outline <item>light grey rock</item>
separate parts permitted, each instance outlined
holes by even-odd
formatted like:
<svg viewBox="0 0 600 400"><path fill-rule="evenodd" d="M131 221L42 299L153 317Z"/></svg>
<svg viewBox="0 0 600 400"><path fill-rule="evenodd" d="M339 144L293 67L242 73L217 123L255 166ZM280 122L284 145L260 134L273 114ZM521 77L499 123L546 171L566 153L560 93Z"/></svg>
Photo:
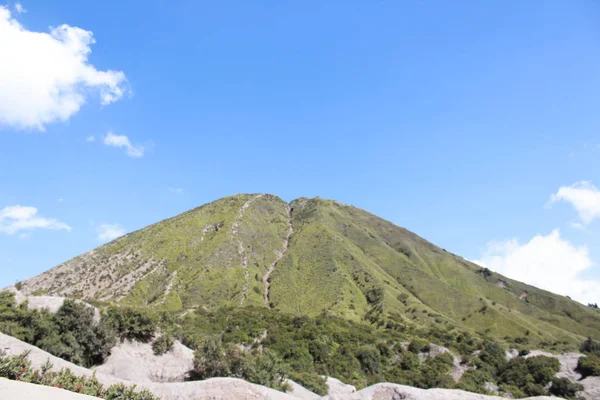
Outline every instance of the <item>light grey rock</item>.
<svg viewBox="0 0 600 400"><path fill-rule="evenodd" d="M0 398L3 400L24 400L28 399L43 400L89 400L93 399L98 400L94 397L80 394L57 388L22 382L13 381L2 378L0 378Z"/></svg>

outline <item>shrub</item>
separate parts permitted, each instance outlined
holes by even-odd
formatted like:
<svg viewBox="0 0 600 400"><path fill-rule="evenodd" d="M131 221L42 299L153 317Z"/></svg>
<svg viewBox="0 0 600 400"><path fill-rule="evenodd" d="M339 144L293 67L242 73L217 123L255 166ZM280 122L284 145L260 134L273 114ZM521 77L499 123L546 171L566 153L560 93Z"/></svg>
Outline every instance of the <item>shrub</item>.
<svg viewBox="0 0 600 400"><path fill-rule="evenodd" d="M588 339L582 343L580 350L584 353L588 353L595 354L600 356L600 343L595 341L590 337L588 337Z"/></svg>
<svg viewBox="0 0 600 400"><path fill-rule="evenodd" d="M584 389L583 385L576 383L571 382L568 378L552 378L552 384L549 391L551 394L569 399L576 399L576 393Z"/></svg>
<svg viewBox="0 0 600 400"><path fill-rule="evenodd" d="M409 351L413 353L417 354L422 351L426 351L427 350L429 345L428 341L421 339L414 339L409 343L408 350Z"/></svg>
<svg viewBox="0 0 600 400"><path fill-rule="evenodd" d="M54 316L60 332L63 345L79 350L75 356L68 358L79 364L89 367L94 365L101 364L110 353L111 349L115 345L114 332L107 324L103 322L96 324L94 321L94 312L93 308L71 300L65 300L63 304ZM43 341L41 347L44 348Z"/></svg>
<svg viewBox="0 0 600 400"><path fill-rule="evenodd" d="M459 389L471 392L484 394L488 394L488 391L485 387L485 383L488 382L493 381L493 379L487 372L480 370L476 370L468 369L463 375L457 385L457 389Z"/></svg>
<svg viewBox="0 0 600 400"><path fill-rule="evenodd" d="M148 390L135 391L135 385L131 386L126 386L122 384L116 384L106 388L100 383L94 375L92 377L75 375L68 369L64 368L57 372L52 371L52 364L46 363L39 369L32 368L31 363L28 358L28 351L17 356L8 356L4 353L0 351L0 378L4 378L48 386L57 387L66 390L91 396L102 398L109 400L160 400Z"/></svg>
<svg viewBox="0 0 600 400"><path fill-rule="evenodd" d="M371 304L375 304L383 302L385 294L384 288L377 286L369 290L366 294L366 298L368 303Z"/></svg>
<svg viewBox="0 0 600 400"><path fill-rule="evenodd" d="M290 371L289 378L303 386L305 388L317 394L324 396L328 394L328 386L325 378L315 373Z"/></svg>
<svg viewBox="0 0 600 400"><path fill-rule="evenodd" d="M163 334L154 340L152 345L153 351L155 355L162 355L166 353L172 349L174 342L173 337L169 334Z"/></svg>
<svg viewBox="0 0 600 400"><path fill-rule="evenodd" d="M600 376L600 358L594 354L588 354L590 355L580 357L578 361L578 366L577 368L584 378L590 376Z"/></svg>
<svg viewBox="0 0 600 400"><path fill-rule="evenodd" d="M484 342L484 347L480 354L479 353L479 358L476 363L476 366L485 370L494 375L502 368L506 365L505 352L504 348L498 344L494 342Z"/></svg>
<svg viewBox="0 0 600 400"><path fill-rule="evenodd" d="M378 350L370 346L361 346L356 352L356 357L359 361L361 365L362 370L367 374L377 374L381 373L381 365L380 354Z"/></svg>
<svg viewBox="0 0 600 400"><path fill-rule="evenodd" d="M412 371L417 370L420 366L420 362L419 357L412 352L404 352L400 363L401 367L403 370Z"/></svg>
<svg viewBox="0 0 600 400"><path fill-rule="evenodd" d="M560 369L560 363L556 358L552 357L539 356L525 359L523 358L514 358L500 370L499 377L499 381L506 385L516 387L529 396L536 396L544 394L544 387L550 382L553 377Z"/></svg>
<svg viewBox="0 0 600 400"><path fill-rule="evenodd" d="M206 379L214 377L234 377L244 379L250 382L270 387L279 390L285 390L291 388L284 381L287 376L287 371L280 357L274 352L269 349L246 352L232 345L224 347L220 339L216 338L210 338L195 352L194 367L192 374L192 379Z"/></svg>
<svg viewBox="0 0 600 400"><path fill-rule="evenodd" d="M94 323L94 310L89 306L70 300L65 300L56 314L51 314L45 310L28 310L26 302L16 305L13 293L5 291L0 293L0 331L41 348L54 355L83 366L88 367L102 363L109 353L115 342L115 334L105 321Z"/></svg>
<svg viewBox="0 0 600 400"><path fill-rule="evenodd" d="M149 311L137 309L129 307L112 307L107 310L105 317L115 330L122 341L126 339L144 342L149 342L154 335L158 322L158 318Z"/></svg>

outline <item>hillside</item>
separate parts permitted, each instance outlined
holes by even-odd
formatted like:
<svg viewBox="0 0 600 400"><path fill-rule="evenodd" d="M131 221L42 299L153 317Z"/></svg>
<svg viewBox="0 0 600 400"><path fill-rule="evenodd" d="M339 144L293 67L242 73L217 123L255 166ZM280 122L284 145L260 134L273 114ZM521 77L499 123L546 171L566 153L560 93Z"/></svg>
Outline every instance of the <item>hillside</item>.
<svg viewBox="0 0 600 400"><path fill-rule="evenodd" d="M558 349L579 344L589 335L600 336L600 313L558 294L550 293L486 270L438 247L410 232L363 210L330 200L301 198L288 203L272 195L238 195L224 198L139 230L71 260L18 285L25 294L68 296L87 300L96 304L116 303L135 306L148 306L183 313L198 309L214 310L224 307L265 307L289 314L316 316L324 312L350 320L367 321L390 328L402 326L468 330L510 343L524 343Z"/></svg>

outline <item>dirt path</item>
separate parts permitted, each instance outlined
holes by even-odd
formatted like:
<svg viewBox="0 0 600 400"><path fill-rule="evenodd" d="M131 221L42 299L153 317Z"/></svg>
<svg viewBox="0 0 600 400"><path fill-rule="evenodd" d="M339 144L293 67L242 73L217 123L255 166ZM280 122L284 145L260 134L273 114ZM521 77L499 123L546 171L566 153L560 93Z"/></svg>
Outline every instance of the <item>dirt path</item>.
<svg viewBox="0 0 600 400"><path fill-rule="evenodd" d="M263 194L260 194L253 197L244 203L238 212L237 218L232 225L230 233L234 236L237 236L238 242L238 253L241 258L241 266L244 271L246 283L244 288L242 297L240 301L240 306L242 306L247 297L248 292L250 287L250 275L247 268L248 261L245 252L245 246L241 239L238 237L239 226L246 210L250 205L254 201L259 198L263 197Z"/></svg>
<svg viewBox="0 0 600 400"><path fill-rule="evenodd" d="M287 236L284 240L283 247L281 251L279 251L275 260L270 266L266 273L262 278L264 286L264 303L265 307L270 308L269 299L270 291L270 284L269 279L271 274L274 270L276 268L277 264L283 257L286 253L289 247L290 238L293 232L292 217L292 209L289 204L286 206L288 214L288 227L289 225Z"/></svg>

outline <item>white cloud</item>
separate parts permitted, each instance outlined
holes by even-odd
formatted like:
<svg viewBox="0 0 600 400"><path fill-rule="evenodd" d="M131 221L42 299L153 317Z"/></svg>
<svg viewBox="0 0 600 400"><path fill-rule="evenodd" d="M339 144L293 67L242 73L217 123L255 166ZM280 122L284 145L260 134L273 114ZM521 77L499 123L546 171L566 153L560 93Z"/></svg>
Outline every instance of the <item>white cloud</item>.
<svg viewBox="0 0 600 400"><path fill-rule="evenodd" d="M63 203L64 202L64 198L58 198L57 201L59 203Z"/></svg>
<svg viewBox="0 0 600 400"><path fill-rule="evenodd" d="M586 246L577 247L561 237L559 230L555 229L548 235L536 235L528 243L520 244L517 239L489 243L481 259L473 261L477 264L488 268L516 280L562 295L568 295L574 299L586 304L600 302L600 282L582 278L581 274L593 266Z"/></svg>
<svg viewBox="0 0 600 400"><path fill-rule="evenodd" d="M72 229L68 225L55 219L42 217L37 215L38 209L34 207L28 207L18 205L6 207L0 211L0 233L3 233L11 235L23 231L29 231L37 229L64 230L70 231Z"/></svg>
<svg viewBox="0 0 600 400"><path fill-rule="evenodd" d="M22 4L17 2L14 6L14 9L15 13L20 14L26 13L27 11L23 6Z"/></svg>
<svg viewBox="0 0 600 400"><path fill-rule="evenodd" d="M64 24L50 29L50 33L30 31L23 27L11 14L10 10L4 6L0 6L0 52L2 60L0 64L0 125L43 130L45 125L57 121L66 121L78 111L92 93L98 93L102 104L109 104L122 98L127 90L124 72L111 70L99 71L87 61L91 51L90 46L95 42L92 32ZM24 8L15 6L16 15Z"/></svg>
<svg viewBox="0 0 600 400"><path fill-rule="evenodd" d="M106 145L119 148L124 148L128 156L135 158L141 158L144 154L145 148L142 146L136 146L132 145L128 137L123 135L116 135L109 131L104 139L103 143Z"/></svg>
<svg viewBox="0 0 600 400"><path fill-rule="evenodd" d="M595 219L600 217L600 190L590 182L586 181L581 181L569 186L560 187L556 194L552 195L548 203L549 206L558 201L565 201L571 204L577 211L581 220L584 224L588 224Z"/></svg>
<svg viewBox="0 0 600 400"><path fill-rule="evenodd" d="M86 142L93 142L95 141L95 137L92 135L93 136L89 136L86 138Z"/></svg>
<svg viewBox="0 0 600 400"><path fill-rule="evenodd" d="M117 238L124 235L126 233L124 228L120 225L116 224L102 224L98 227L97 232L98 234L97 239L101 241L109 241Z"/></svg>
<svg viewBox="0 0 600 400"><path fill-rule="evenodd" d="M19 238L22 239L28 239L33 235L30 233L21 233L20 235L19 233Z"/></svg>
<svg viewBox="0 0 600 400"><path fill-rule="evenodd" d="M4 261L8 262L12 262L14 260L12 258L8 257L4 259L6 260Z"/></svg>
<svg viewBox="0 0 600 400"><path fill-rule="evenodd" d="M173 193L179 194L183 193L183 189L181 188L169 188L169 191Z"/></svg>

